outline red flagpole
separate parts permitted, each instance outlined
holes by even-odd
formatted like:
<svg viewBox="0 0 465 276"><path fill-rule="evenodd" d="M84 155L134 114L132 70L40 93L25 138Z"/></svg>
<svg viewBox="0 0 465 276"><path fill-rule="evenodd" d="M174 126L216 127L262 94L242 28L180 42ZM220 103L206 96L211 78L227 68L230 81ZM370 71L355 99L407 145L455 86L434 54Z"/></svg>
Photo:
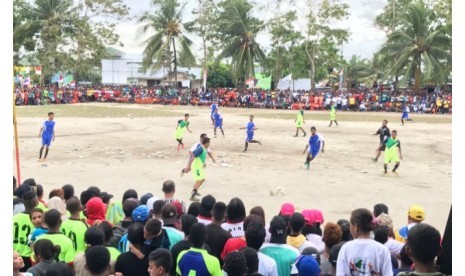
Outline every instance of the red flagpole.
<svg viewBox="0 0 465 276"><path fill-rule="evenodd" d="M18 136L17 127L16 114L15 93L13 89L13 121L14 127L15 147L16 164L17 174L17 183L21 183L20 163L19 154L19 147Z"/></svg>

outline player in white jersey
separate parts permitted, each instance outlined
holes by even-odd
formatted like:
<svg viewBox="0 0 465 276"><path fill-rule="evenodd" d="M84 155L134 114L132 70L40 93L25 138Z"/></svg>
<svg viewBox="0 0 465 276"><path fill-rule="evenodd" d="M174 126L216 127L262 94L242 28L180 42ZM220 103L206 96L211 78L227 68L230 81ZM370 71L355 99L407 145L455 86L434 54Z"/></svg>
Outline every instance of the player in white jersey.
<svg viewBox="0 0 465 276"><path fill-rule="evenodd" d="M203 133L200 136L200 141L192 146L189 151L189 158L188 165L189 163L191 158L193 158L193 153L200 145L201 147L201 142L204 137L207 137L207 134ZM209 148L208 147L207 152L208 156L211 158L214 163L216 163L216 161L211 152ZM188 173L190 170L190 169L187 165L187 167L182 169L181 172L181 177L182 177L184 173Z"/></svg>

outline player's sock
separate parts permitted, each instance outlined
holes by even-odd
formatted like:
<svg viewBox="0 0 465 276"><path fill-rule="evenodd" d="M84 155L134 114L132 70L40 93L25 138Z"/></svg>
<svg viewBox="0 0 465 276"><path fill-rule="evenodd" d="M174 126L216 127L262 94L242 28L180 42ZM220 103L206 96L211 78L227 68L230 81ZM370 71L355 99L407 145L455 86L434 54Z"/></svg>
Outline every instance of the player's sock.
<svg viewBox="0 0 465 276"><path fill-rule="evenodd" d="M401 123L402 121L402 125L404 125L404 120L402 118Z"/></svg>
<svg viewBox="0 0 465 276"><path fill-rule="evenodd" d="M307 134L304 130L303 133L304 132L303 136L304 138Z"/></svg>
<svg viewBox="0 0 465 276"><path fill-rule="evenodd" d="M39 159L42 159L42 156L44 147L41 147L40 150L40 154Z"/></svg>
<svg viewBox="0 0 465 276"><path fill-rule="evenodd" d="M336 126L338 126L338 122L336 121L335 120Z"/></svg>
<svg viewBox="0 0 465 276"><path fill-rule="evenodd" d="M400 164L396 164L393 169L393 170L391 171L396 172L397 168L401 165Z"/></svg>
<svg viewBox="0 0 465 276"><path fill-rule="evenodd" d="M384 164L384 172L386 175L387 171L387 164Z"/></svg>
<svg viewBox="0 0 465 276"><path fill-rule="evenodd" d="M183 177L184 173L184 167L181 171L181 172L180 176Z"/></svg>
<svg viewBox="0 0 465 276"><path fill-rule="evenodd" d="M246 152L248 148L248 142L245 142L245 147L244 152Z"/></svg>
<svg viewBox="0 0 465 276"><path fill-rule="evenodd" d="M332 122L334 121L330 121L329 127L333 126L332 125Z"/></svg>
<svg viewBox="0 0 465 276"><path fill-rule="evenodd" d="M195 198L197 191L196 189L193 189L191 193L191 195L190 200L193 201L195 200Z"/></svg>
<svg viewBox="0 0 465 276"><path fill-rule="evenodd" d="M222 128L220 129L221 131L223 136L224 136L224 132Z"/></svg>
<svg viewBox="0 0 465 276"><path fill-rule="evenodd" d="M49 151L49 148L46 148L45 152L44 159L46 159Z"/></svg>

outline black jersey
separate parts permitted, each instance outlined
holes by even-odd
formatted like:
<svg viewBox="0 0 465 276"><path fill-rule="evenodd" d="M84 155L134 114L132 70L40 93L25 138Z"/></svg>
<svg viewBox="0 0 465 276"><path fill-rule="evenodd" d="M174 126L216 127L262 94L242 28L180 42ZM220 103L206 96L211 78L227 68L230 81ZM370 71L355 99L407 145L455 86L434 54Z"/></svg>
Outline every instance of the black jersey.
<svg viewBox="0 0 465 276"><path fill-rule="evenodd" d="M380 142L382 143L386 143L388 139L391 136L389 128L386 126L387 127L383 127L379 128L376 134L379 134L380 138Z"/></svg>

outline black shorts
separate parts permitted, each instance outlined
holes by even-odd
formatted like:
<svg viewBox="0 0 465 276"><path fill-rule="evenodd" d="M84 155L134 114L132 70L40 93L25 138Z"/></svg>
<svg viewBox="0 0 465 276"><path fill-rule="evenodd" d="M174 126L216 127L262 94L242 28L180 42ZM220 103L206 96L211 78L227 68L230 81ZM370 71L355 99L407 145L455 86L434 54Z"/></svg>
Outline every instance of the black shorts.
<svg viewBox="0 0 465 276"><path fill-rule="evenodd" d="M379 150L384 152L386 147L386 145L382 145L379 149Z"/></svg>

